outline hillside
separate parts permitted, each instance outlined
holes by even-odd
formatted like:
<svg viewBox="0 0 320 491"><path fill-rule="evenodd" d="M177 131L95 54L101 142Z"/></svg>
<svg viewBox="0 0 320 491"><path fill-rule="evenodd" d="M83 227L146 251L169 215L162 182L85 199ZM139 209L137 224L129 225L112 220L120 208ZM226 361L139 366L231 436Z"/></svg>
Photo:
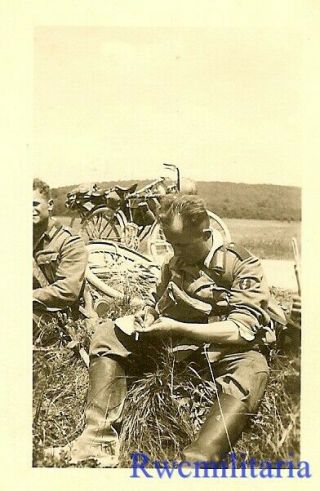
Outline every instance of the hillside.
<svg viewBox="0 0 320 491"><path fill-rule="evenodd" d="M297 187L283 186L264 184L251 184L224 182L209 182L201 181L197 183L198 189L198 194L205 199L208 208L224 218L238 218L272 220L290 220L297 221L301 220L301 189ZM76 186L67 186L53 189L53 196L55 203L55 215L66 215L70 213L64 205L66 194ZM109 188L117 184L121 186L129 186L138 181L126 180L128 181L115 181L103 182L97 183L103 188ZM139 188L152 181L139 181Z"/></svg>
<svg viewBox="0 0 320 491"><path fill-rule="evenodd" d="M199 193L205 200L209 209L213 210L219 215L226 218L270 219L271 220L301 220L301 189L297 187L259 184L252 185L241 183L217 182L198 182Z"/></svg>

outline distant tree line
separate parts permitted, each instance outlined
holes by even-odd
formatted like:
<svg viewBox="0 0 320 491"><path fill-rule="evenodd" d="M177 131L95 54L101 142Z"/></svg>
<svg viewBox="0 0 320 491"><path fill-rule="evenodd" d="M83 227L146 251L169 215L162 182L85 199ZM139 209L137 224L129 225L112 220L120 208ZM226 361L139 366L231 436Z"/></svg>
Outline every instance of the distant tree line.
<svg viewBox="0 0 320 491"><path fill-rule="evenodd" d="M301 188L297 187L272 185L266 184L251 184L224 182L208 182L202 181L197 183L198 193L205 201L208 208L224 218L242 218L251 219L274 220L301 221ZM56 215L69 215L70 211L65 208L65 200L67 193L76 186L67 186L53 189L52 192L55 203L54 211ZM97 183L100 187L107 189L117 184L124 187L139 182L138 189L151 181L139 181L125 180L123 181L113 181Z"/></svg>
<svg viewBox="0 0 320 491"><path fill-rule="evenodd" d="M278 220L301 221L301 188L295 187L273 185L261 184L252 184L221 182L198 182L199 195L205 199L208 208L225 218L237 218Z"/></svg>

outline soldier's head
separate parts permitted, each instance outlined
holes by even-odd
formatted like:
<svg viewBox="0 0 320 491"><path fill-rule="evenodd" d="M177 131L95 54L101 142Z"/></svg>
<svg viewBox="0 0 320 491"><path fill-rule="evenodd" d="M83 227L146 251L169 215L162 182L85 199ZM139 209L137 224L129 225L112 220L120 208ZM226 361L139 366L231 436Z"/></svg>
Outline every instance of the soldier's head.
<svg viewBox="0 0 320 491"><path fill-rule="evenodd" d="M158 218L168 242L172 245L175 256L180 258L185 262L189 264L194 264L204 259L207 255L210 249L211 243L211 233L209 229L209 217L203 200L197 196L177 194L178 195L169 195L162 200L160 209L158 214Z"/></svg>
<svg viewBox="0 0 320 491"><path fill-rule="evenodd" d="M33 181L33 226L36 227L42 226L47 223L51 212L53 208L53 201L51 198L50 188L46 183L36 177Z"/></svg>

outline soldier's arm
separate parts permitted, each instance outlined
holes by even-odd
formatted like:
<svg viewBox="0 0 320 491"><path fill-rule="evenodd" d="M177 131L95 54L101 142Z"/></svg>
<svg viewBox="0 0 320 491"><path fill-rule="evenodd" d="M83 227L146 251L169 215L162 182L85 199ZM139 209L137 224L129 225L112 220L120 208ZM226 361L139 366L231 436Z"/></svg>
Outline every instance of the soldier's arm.
<svg viewBox="0 0 320 491"><path fill-rule="evenodd" d="M161 297L166 289L171 278L170 266L171 256L166 256L163 263L161 269L160 279L156 287L156 291L155 295L157 300Z"/></svg>
<svg viewBox="0 0 320 491"><path fill-rule="evenodd" d="M229 304L229 311L228 320L233 321L238 327L240 336L247 341L253 341L261 328L269 323L270 319L267 311L270 294L268 286L260 260L254 256L249 255L244 259L239 259L237 256L234 261L234 278L230 293Z"/></svg>
<svg viewBox="0 0 320 491"><path fill-rule="evenodd" d="M159 279L155 287L150 290L148 297L145 304L151 307L155 307L159 299L163 294L171 278L171 274L169 266L170 261L171 257L167 255L164 259L163 265L162 263Z"/></svg>
<svg viewBox="0 0 320 491"><path fill-rule="evenodd" d="M71 236L66 238L60 250L59 264L56 273L56 282L42 288L38 288L33 291L33 298L43 303L48 307L57 308L64 308L72 305L79 297L83 285L87 263L87 252L84 243L80 237L76 236Z"/></svg>
<svg viewBox="0 0 320 491"><path fill-rule="evenodd" d="M152 335L161 337L170 336L181 336L186 337L195 342L204 343L233 344L247 344L247 341L240 336L238 326L232 321L222 321L206 324L186 323L165 317L161 317L151 325L146 328L141 329L137 328L137 332L149 333Z"/></svg>
<svg viewBox="0 0 320 491"><path fill-rule="evenodd" d="M157 302L164 292L170 280L171 276L169 265L170 261L170 256L165 257L165 258L161 268L159 281L157 283L156 288L150 291L147 299L145 299L145 304L143 308L135 314L135 320L136 324L141 326L144 328L148 327L153 324L155 320L159 317L156 307Z"/></svg>
<svg viewBox="0 0 320 491"><path fill-rule="evenodd" d="M267 311L269 296L269 291L260 260L257 258L248 254L244 259L236 255L232 252L228 251L227 256L227 266L233 271L233 280L228 301L228 315L225 321L216 322L208 324L208 330L212 328L212 341L217 343L226 344L230 343L235 344L246 344L254 340L261 326L268 324L269 318Z"/></svg>

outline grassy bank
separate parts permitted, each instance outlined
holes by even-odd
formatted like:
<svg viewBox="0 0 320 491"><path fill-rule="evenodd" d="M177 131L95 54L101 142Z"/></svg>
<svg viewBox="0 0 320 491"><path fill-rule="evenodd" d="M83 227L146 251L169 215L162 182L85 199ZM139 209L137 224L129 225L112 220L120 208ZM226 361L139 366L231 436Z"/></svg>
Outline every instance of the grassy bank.
<svg viewBox="0 0 320 491"><path fill-rule="evenodd" d="M137 450L145 452L152 459L176 459L185 445L193 438L206 416L208 410L215 398L215 393L209 370L202 371L200 377L199 372L175 363L173 357L165 350L160 357L156 370L148 374L144 373L131 381L120 435L121 439L121 467L130 466L130 453ZM33 433L34 466L52 466L52 462L44 460L43 449L48 446L66 445L82 432L84 424L84 412L86 392L88 383L88 371L76 351L67 346L68 336L60 336L63 348L56 350L35 350L33 360L34 388L33 397L34 418ZM247 460L253 457L258 460L293 460L289 452L294 452L294 459L298 460L300 449L300 385L299 354L281 354L276 350L272 352L269 384L258 413L251 421L234 449L237 455L243 454ZM83 345L88 349L90 335L82 321L76 321L74 328L82 332ZM291 301L291 293L286 291L275 291L274 294L283 305L288 306ZM84 462L83 467L95 467L95 462ZM65 333L65 328L55 326L56 333ZM58 466L64 467L69 464L63 459ZM122 313L126 313L124 305Z"/></svg>
<svg viewBox="0 0 320 491"><path fill-rule="evenodd" d="M130 385L121 434L121 463L123 467L130 465L130 453L137 450L146 452L151 459L173 459L178 457L182 449L194 437L215 397L209 372L202 380L195 372L181 370L166 351L159 362L157 370L151 374L142 374L139 380ZM84 409L88 378L88 371L76 351L68 346L68 334L63 326L48 326L60 339L61 350L34 350L33 369L34 380L33 393L34 420L33 433L34 466L49 466L53 464L43 459L43 448L48 446L65 445L81 433L84 425ZM298 460L299 452L300 389L299 354L289 355L273 351L269 384L258 414L253 419L235 448L236 453L244 453L247 459L251 457L261 460L291 460L290 451ZM300 242L300 222L288 222L253 220L225 219L234 241L246 247L261 258L292 259L291 237L296 236ZM74 323L75 331L81 332L83 346L88 350L90 335L82 320ZM291 301L291 291L274 291L275 297L287 308ZM70 219L62 216L62 223L69 225ZM94 462L86 462L83 466L95 466ZM75 229L79 229L79 221L75 221ZM127 313L124 305L120 315ZM69 465L63 461L59 464L63 467Z"/></svg>

